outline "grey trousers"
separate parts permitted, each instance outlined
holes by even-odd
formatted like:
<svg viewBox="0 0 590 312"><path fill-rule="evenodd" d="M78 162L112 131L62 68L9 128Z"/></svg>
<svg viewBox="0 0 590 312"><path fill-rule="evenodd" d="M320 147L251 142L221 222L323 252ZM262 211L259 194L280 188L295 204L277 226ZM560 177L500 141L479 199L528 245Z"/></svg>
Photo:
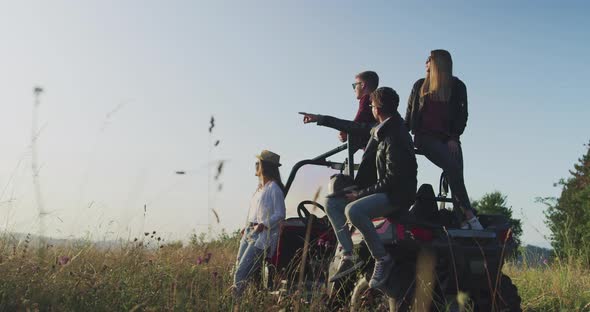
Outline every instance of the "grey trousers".
<svg viewBox="0 0 590 312"><path fill-rule="evenodd" d="M353 245L350 233L346 224L347 218L361 233L371 254L375 259L379 259L385 256L386 252L372 222L372 219L389 215L396 210L385 193L379 193L370 195L349 203L343 198L328 198L326 205L328 217L333 227L338 240L345 253L352 253Z"/></svg>
<svg viewBox="0 0 590 312"><path fill-rule="evenodd" d="M472 208L465 185L463 170L463 159L461 147L459 143L459 150L457 155L455 158L450 152L447 143L440 139L432 136L416 134L415 139L415 146L422 151L429 160L444 171L448 179L448 182L452 192L453 199L458 202L462 210L472 210Z"/></svg>

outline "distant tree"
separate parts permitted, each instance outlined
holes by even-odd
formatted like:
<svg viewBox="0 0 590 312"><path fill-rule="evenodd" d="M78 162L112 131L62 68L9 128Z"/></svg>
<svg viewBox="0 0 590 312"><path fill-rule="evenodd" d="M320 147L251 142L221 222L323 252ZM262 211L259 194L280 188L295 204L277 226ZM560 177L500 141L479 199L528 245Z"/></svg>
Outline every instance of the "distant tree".
<svg viewBox="0 0 590 312"><path fill-rule="evenodd" d="M588 263L590 263L590 144L587 144L588 149L585 155L582 156L570 171L571 176L566 179L562 179L554 186L561 186L562 190L559 198L545 198L539 200L546 204L548 208L545 212L546 220L547 225L551 231L551 244L559 256L581 256Z"/></svg>
<svg viewBox="0 0 590 312"><path fill-rule="evenodd" d="M490 193L483 195L481 199L472 201L472 205L479 213L486 214L497 214L502 215L509 219L509 223L511 227L513 238L519 247L521 242L520 238L522 234L522 224L520 219L513 218L513 212L512 207L508 206L507 200L507 196L498 191L495 191Z"/></svg>

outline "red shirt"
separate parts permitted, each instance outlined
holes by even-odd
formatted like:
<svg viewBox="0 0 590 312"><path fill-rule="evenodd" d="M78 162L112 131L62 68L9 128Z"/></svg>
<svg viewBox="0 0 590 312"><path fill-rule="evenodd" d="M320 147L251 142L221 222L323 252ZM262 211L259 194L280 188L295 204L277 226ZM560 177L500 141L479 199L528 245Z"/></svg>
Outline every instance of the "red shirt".
<svg viewBox="0 0 590 312"><path fill-rule="evenodd" d="M427 95L424 101L424 106L422 110L422 116L419 129L420 133L433 135L439 137L447 138L450 136L449 131L448 101L431 100Z"/></svg>
<svg viewBox="0 0 590 312"><path fill-rule="evenodd" d="M358 110L354 119L355 122L372 123L376 122L375 121L370 105L371 105L370 95L363 95L359 101L359 106Z"/></svg>
<svg viewBox="0 0 590 312"><path fill-rule="evenodd" d="M368 94L361 97L359 101L359 107L355 117L353 121L363 123L368 123L372 124L376 122L376 121L372 113L370 95ZM356 148L355 151L362 147L363 150L369 140L369 136L357 136L353 138L353 142L350 143L357 147Z"/></svg>

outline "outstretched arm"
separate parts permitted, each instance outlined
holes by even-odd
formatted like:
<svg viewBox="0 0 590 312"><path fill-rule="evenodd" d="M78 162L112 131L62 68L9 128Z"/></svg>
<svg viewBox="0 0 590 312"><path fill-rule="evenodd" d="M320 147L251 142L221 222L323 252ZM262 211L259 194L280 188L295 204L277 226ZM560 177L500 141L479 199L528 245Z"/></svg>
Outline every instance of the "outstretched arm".
<svg viewBox="0 0 590 312"><path fill-rule="evenodd" d="M370 135L370 131L373 126L371 123L357 122L339 119L331 116L312 114L300 112L304 117L303 119L304 123L317 123L318 125L327 127L346 132L351 135L355 135L366 136Z"/></svg>

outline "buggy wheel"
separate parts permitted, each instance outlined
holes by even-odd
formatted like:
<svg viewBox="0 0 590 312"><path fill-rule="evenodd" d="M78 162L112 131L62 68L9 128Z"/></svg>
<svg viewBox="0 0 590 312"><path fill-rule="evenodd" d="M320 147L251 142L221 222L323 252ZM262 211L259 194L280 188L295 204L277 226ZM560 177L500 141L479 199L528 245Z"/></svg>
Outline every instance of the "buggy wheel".
<svg viewBox="0 0 590 312"><path fill-rule="evenodd" d="M331 311L337 311L343 307L346 306L349 301L350 295L353 290L354 286L353 282L349 279L343 281L341 280L328 284L329 296L329 304L332 308Z"/></svg>
<svg viewBox="0 0 590 312"><path fill-rule="evenodd" d="M521 299L518 293L517 287L513 283L508 275L502 274L500 278L499 284L495 293L492 291L486 301L476 302L476 311L482 311L507 312L521 312Z"/></svg>
<svg viewBox="0 0 590 312"><path fill-rule="evenodd" d="M367 311L396 311L395 300L385 295L380 290L371 289L367 280L362 276L357 282L352 294L350 305L350 312Z"/></svg>

